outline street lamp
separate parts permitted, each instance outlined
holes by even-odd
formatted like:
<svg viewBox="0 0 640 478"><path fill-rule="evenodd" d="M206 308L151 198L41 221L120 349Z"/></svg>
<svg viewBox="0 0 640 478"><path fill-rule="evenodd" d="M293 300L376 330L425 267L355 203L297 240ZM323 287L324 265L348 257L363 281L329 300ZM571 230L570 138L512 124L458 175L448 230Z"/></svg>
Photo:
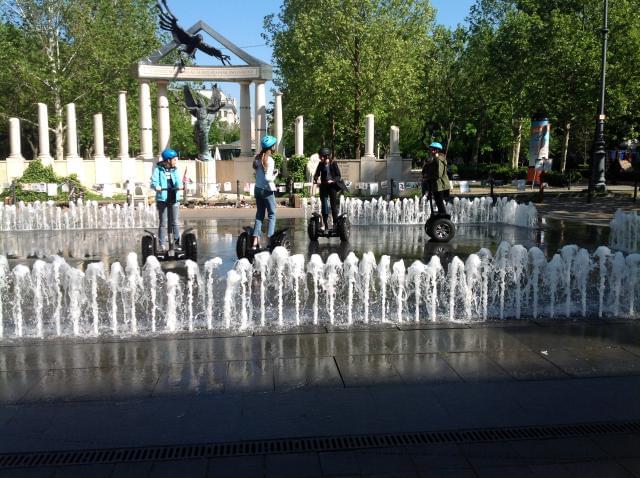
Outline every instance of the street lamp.
<svg viewBox="0 0 640 478"><path fill-rule="evenodd" d="M600 191L606 191L605 164L606 156L604 132L605 113L604 109L605 105L606 54L607 54L608 31L608 0L604 0L604 16L602 32L603 37L601 67L600 92L599 105L593 146L592 161L592 170L591 179L589 185L588 202L591 202L592 194L593 187Z"/></svg>

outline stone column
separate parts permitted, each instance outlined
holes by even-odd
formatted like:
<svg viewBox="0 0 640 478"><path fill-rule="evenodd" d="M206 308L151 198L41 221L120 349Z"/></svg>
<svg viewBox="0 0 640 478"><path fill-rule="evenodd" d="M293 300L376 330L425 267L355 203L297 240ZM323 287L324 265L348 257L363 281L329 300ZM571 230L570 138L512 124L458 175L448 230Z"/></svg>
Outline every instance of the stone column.
<svg viewBox="0 0 640 478"><path fill-rule="evenodd" d="M22 176L25 167L24 162L24 157L22 156L21 149L20 120L17 118L9 118L10 127L9 131L10 139L10 154L6 161L7 173L7 180L11 181Z"/></svg>
<svg viewBox="0 0 640 478"><path fill-rule="evenodd" d="M78 178L81 182L84 182L84 169L82 159L78 153L78 142L77 135L76 114L75 103L70 103L66 105L67 129L66 133L67 143L67 150L65 158L67 162L67 175L76 174Z"/></svg>
<svg viewBox="0 0 640 478"><path fill-rule="evenodd" d="M158 81L157 83L158 119L158 148L159 154L165 149L170 146L170 118L168 96L167 98L168 90L168 82L164 81Z"/></svg>
<svg viewBox="0 0 640 478"><path fill-rule="evenodd" d="M375 159L374 148L374 115L369 113L366 117L365 130L365 150L364 159Z"/></svg>
<svg viewBox="0 0 640 478"><path fill-rule="evenodd" d="M376 157L374 153L374 114L369 114L365 116L365 154L361 157L360 164L360 181L370 183L382 179L378 177L385 172L384 171L379 163L375 161ZM382 176L384 179L387 175Z"/></svg>
<svg viewBox="0 0 640 478"><path fill-rule="evenodd" d="M148 81L140 81L140 88L140 157L145 160L154 160L152 141L153 143L152 132L152 113L150 91L150 85Z"/></svg>
<svg viewBox="0 0 640 478"><path fill-rule="evenodd" d="M304 120L303 116L297 116L295 122L295 156L304 156Z"/></svg>
<svg viewBox="0 0 640 478"><path fill-rule="evenodd" d="M109 159L105 156L104 145L103 120L102 113L94 114L94 151L95 173L95 183L98 184L111 183L111 171L109 167Z"/></svg>
<svg viewBox="0 0 640 478"><path fill-rule="evenodd" d="M240 83L241 88L240 95L240 132L241 156L249 157L253 156L251 147L252 127L250 101L251 101L250 84L247 80Z"/></svg>
<svg viewBox="0 0 640 478"><path fill-rule="evenodd" d="M128 129L127 106L127 91L120 91L118 101L119 138L119 151L118 158L122 160L129 158L129 140Z"/></svg>
<svg viewBox="0 0 640 478"><path fill-rule="evenodd" d="M256 151L260 148L260 141L265 134L266 136L266 106L265 81L255 81L255 135Z"/></svg>
<svg viewBox="0 0 640 478"><path fill-rule="evenodd" d="M153 152L152 117L150 90L150 85L148 81L142 80L140 84L140 153L138 157L143 160L143 176L146 181L151 176L155 160ZM123 184L125 179L131 179L131 176L135 177L135 173L127 173L127 178L123 178Z"/></svg>
<svg viewBox="0 0 640 478"><path fill-rule="evenodd" d="M93 115L94 121L94 157L105 157L104 150L103 118L102 113L98 113Z"/></svg>
<svg viewBox="0 0 640 478"><path fill-rule="evenodd" d="M276 147L276 152L282 152L282 148L283 124L282 99L282 92L275 92L274 124L274 128L275 136L277 140Z"/></svg>
<svg viewBox="0 0 640 478"><path fill-rule="evenodd" d="M53 158L50 154L50 144L49 133L48 114L47 105L43 103L38 103L38 125L39 147L39 153L38 158L45 166L53 164Z"/></svg>
<svg viewBox="0 0 640 478"><path fill-rule="evenodd" d="M399 128L396 126L391 126L390 131L390 153L387 159L387 179L393 179L396 192L398 191L397 182L404 180L403 171L403 162L400 154L399 135Z"/></svg>
<svg viewBox="0 0 640 478"><path fill-rule="evenodd" d="M127 105L127 91L119 91L118 104L119 141L119 149L118 158L121 162L120 167L121 174L120 178L113 178L114 180L119 179L123 183L127 180L134 180L135 176L135 158L131 158L129 155L129 139L128 128Z"/></svg>

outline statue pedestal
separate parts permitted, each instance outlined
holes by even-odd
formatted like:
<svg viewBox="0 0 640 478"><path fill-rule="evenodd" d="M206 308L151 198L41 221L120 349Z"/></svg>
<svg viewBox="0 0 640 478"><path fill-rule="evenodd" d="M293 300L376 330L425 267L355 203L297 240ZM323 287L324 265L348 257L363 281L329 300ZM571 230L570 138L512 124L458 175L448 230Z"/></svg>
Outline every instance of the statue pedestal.
<svg viewBox="0 0 640 478"><path fill-rule="evenodd" d="M201 161L199 158L196 162L196 173L197 195L206 199L215 196L219 194L218 184L216 182L217 177L216 174L216 161L211 160L207 161Z"/></svg>

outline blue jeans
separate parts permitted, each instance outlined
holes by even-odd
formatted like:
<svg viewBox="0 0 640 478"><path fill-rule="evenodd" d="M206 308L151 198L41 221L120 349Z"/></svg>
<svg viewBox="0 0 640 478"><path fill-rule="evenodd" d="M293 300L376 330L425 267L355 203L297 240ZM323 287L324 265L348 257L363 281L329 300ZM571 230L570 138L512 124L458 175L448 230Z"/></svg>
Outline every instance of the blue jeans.
<svg viewBox="0 0 640 478"><path fill-rule="evenodd" d="M159 216L159 227L158 229L159 245L164 246L167 241L167 232L168 216L171 216L170 221L170 226L172 227L174 243L179 243L180 238L179 225L178 221L179 219L179 203L168 204L163 201L157 201L156 204Z"/></svg>
<svg viewBox="0 0 640 478"><path fill-rule="evenodd" d="M267 237L272 237L275 231L276 213L276 209L275 192L255 187L255 194L257 210L253 232L253 237L260 237L265 211L268 213L268 224Z"/></svg>

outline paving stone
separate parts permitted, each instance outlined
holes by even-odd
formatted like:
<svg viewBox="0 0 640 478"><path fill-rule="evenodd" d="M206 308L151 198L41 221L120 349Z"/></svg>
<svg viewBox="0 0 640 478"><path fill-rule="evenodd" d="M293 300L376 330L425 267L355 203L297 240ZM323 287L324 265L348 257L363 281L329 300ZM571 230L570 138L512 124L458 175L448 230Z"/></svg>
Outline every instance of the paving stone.
<svg viewBox="0 0 640 478"><path fill-rule="evenodd" d="M322 474L323 476L354 475L359 475L361 471L358 461L354 452L350 451L344 451L342 452L328 452L318 453Z"/></svg>
<svg viewBox="0 0 640 478"><path fill-rule="evenodd" d="M192 363L173 364L167 367L160 376L153 390L153 396L166 395L192 395L223 393L225 382L227 379L228 362L190 362Z"/></svg>
<svg viewBox="0 0 640 478"><path fill-rule="evenodd" d="M402 382L402 379L394 366L390 355L358 355L356 356L337 356L336 359L342 378L346 387L369 386L381 384L398 383Z"/></svg>
<svg viewBox="0 0 640 478"><path fill-rule="evenodd" d="M266 477L280 478L297 477L303 478L312 477L320 477L322 473L318 456L316 453L303 453L299 454L278 454L266 456Z"/></svg>
<svg viewBox="0 0 640 478"><path fill-rule="evenodd" d="M243 477L252 478L263 477L265 473L265 455L252 456L229 457L209 459L208 472L207 476L210 478L232 478Z"/></svg>
<svg viewBox="0 0 640 478"><path fill-rule="evenodd" d="M281 391L291 389L313 387L344 387L343 383L335 361L333 357L312 357L308 358L299 358L277 359L274 362L274 368L275 386L276 390Z"/></svg>
<svg viewBox="0 0 640 478"><path fill-rule="evenodd" d="M443 354L443 356L456 373L466 382L489 381L499 381L512 380L512 377L498 365L489 358L485 352L458 352L456 353L449 353Z"/></svg>
<svg viewBox="0 0 640 478"><path fill-rule="evenodd" d="M206 478L208 461L204 459L198 459L196 460L154 461L149 474L149 478L170 478L181 477Z"/></svg>

